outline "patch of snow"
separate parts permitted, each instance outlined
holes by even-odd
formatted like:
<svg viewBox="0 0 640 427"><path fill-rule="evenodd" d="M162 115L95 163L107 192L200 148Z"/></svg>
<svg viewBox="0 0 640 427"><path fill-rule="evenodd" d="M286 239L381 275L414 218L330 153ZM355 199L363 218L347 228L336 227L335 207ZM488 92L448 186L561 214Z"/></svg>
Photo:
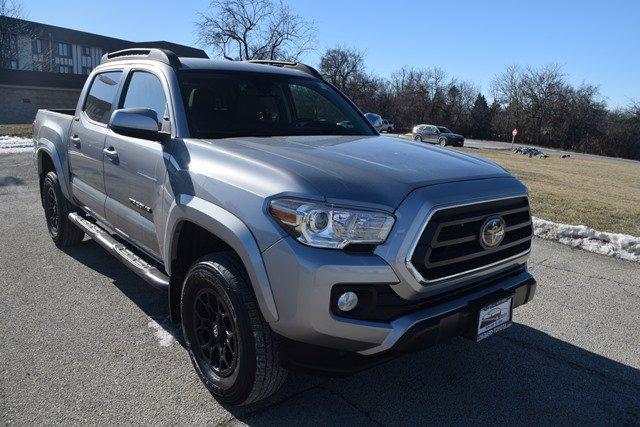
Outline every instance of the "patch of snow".
<svg viewBox="0 0 640 427"><path fill-rule="evenodd" d="M11 136L0 136L0 154L11 153L28 152L33 150L34 144L32 138L27 138Z"/></svg>
<svg viewBox="0 0 640 427"><path fill-rule="evenodd" d="M598 231L582 225L571 225L552 222L534 217L533 222L534 234L541 238L557 241L561 243L595 253L631 261L640 262L640 237L636 237L624 234L611 233Z"/></svg>
<svg viewBox="0 0 640 427"><path fill-rule="evenodd" d="M153 318L149 318L148 327L154 331L154 335L158 341L159 345L163 347L168 347L177 341L177 337L179 336L180 332L178 327L172 323L169 317L164 317L157 320L156 322Z"/></svg>

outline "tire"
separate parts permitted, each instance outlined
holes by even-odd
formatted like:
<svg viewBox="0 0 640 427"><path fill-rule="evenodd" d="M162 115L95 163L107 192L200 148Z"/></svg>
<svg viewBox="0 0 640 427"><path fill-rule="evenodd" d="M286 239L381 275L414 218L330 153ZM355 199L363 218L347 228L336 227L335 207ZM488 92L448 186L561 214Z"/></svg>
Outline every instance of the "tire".
<svg viewBox="0 0 640 427"><path fill-rule="evenodd" d="M47 173L44 179L41 190L41 197L48 229L50 235L52 239L57 246L71 246L79 244L84 239L84 232L73 224L68 217L69 213L77 211L72 204L66 199L61 190L58 178L56 173L52 171Z"/></svg>
<svg viewBox="0 0 640 427"><path fill-rule="evenodd" d="M419 142L423 142L422 136L418 134L414 136L414 141Z"/></svg>
<svg viewBox="0 0 640 427"><path fill-rule="evenodd" d="M446 147L447 145L447 139L445 138L441 138L439 141L439 145L443 147Z"/></svg>
<svg viewBox="0 0 640 427"><path fill-rule="evenodd" d="M278 355L278 339L262 316L247 277L237 257L228 253L214 253L201 258L195 262L185 276L180 305L183 332L189 354L195 369L202 381L214 397L228 404L246 405L268 397L277 391L286 379L287 373L280 365Z"/></svg>

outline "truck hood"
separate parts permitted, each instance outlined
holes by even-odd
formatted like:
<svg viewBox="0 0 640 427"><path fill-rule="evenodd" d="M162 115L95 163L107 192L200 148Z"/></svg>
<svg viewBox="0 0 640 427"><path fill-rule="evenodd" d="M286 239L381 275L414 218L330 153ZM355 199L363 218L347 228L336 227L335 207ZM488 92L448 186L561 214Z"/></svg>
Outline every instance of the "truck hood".
<svg viewBox="0 0 640 427"><path fill-rule="evenodd" d="M394 210L410 191L420 187L439 183L509 176L508 172L492 162L447 149L417 143L396 137L378 136L288 136L284 137L250 137L217 139L202 141L254 163L261 163L297 176L313 187L330 202L338 203L351 201Z"/></svg>

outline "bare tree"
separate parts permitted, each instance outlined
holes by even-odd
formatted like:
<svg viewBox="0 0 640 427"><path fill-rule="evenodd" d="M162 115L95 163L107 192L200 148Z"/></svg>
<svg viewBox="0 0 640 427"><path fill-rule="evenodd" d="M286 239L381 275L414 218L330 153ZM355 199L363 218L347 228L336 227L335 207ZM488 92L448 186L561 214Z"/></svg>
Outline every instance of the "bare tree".
<svg viewBox="0 0 640 427"><path fill-rule="evenodd" d="M269 59L274 60L297 60L301 54L313 48L316 38L316 29L314 24L294 12L288 4L271 0L212 0L208 9L200 15L195 25L199 41L202 46L211 48L215 52L229 60Z"/></svg>
<svg viewBox="0 0 640 427"><path fill-rule="evenodd" d="M17 0L0 0L0 68L35 69L33 70L49 71L51 66L52 58L50 45L41 41L40 52L24 61L20 54L26 49L31 53L31 47L28 42L36 43L35 40L42 35L37 26L31 22L26 20L26 14L22 6L22 3Z"/></svg>
<svg viewBox="0 0 640 427"><path fill-rule="evenodd" d="M634 115L637 120L640 120L640 101L635 100L631 100L628 110L633 117Z"/></svg>
<svg viewBox="0 0 640 427"><path fill-rule="evenodd" d="M24 15L21 3L15 0L0 0L0 68L10 67L9 61L15 60L17 62L19 50L18 41L18 34L25 32L24 23L15 19L22 19Z"/></svg>
<svg viewBox="0 0 640 427"><path fill-rule="evenodd" d="M0 0L0 17L4 17L6 16L15 18L19 18L23 16L23 12L22 5L18 2L14 0Z"/></svg>
<svg viewBox="0 0 640 427"><path fill-rule="evenodd" d="M360 80L365 73L364 57L362 52L356 49L340 46L326 50L321 58L320 65L320 71L323 76L342 91L346 92L356 81Z"/></svg>
<svg viewBox="0 0 640 427"><path fill-rule="evenodd" d="M356 49L339 46L326 51L320 60L320 70L324 77L343 91L364 111L375 112L393 120L397 129L407 130L418 123L429 123L447 126L459 133L476 137L510 139L513 127L519 128L518 140L522 142L604 155L640 159L640 102L631 100L628 108L608 111L597 86L588 84L574 85L570 83L561 66L554 64L537 67L510 66L492 81L493 101L490 105L474 84L449 77L445 71L436 67L419 69L404 67L391 74L388 80L368 73L364 55Z"/></svg>

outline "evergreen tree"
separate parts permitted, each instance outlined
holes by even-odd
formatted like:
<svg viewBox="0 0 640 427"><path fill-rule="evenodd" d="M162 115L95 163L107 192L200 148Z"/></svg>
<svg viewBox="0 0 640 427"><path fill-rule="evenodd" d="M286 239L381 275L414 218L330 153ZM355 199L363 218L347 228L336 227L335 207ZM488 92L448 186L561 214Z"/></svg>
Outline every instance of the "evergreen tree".
<svg viewBox="0 0 640 427"><path fill-rule="evenodd" d="M485 97L480 93L479 93L470 112L472 136L476 138L484 139L489 137L490 129L491 127L492 115Z"/></svg>

